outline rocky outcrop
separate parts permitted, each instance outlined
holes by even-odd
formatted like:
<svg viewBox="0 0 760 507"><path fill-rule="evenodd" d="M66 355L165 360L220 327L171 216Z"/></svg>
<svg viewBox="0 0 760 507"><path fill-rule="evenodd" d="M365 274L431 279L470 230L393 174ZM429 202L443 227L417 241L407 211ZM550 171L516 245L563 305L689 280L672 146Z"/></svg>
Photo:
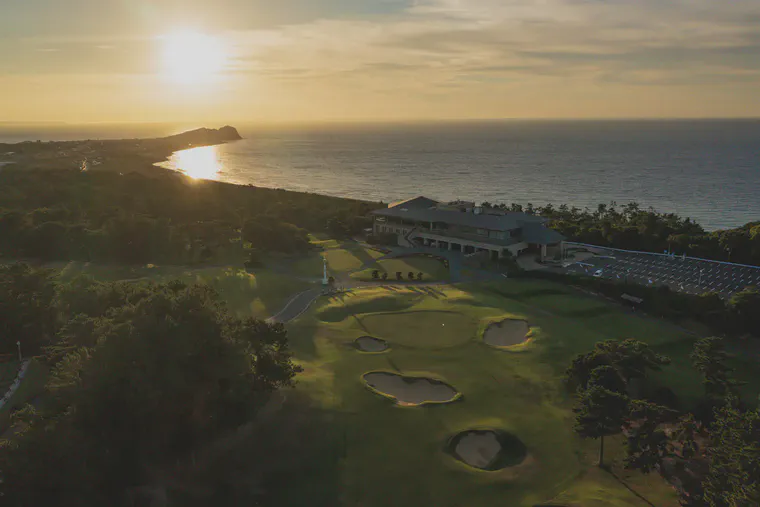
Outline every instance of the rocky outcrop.
<svg viewBox="0 0 760 507"><path fill-rule="evenodd" d="M226 126L216 129L200 128L164 138L160 141L166 141L176 146L180 146L184 148L195 146L204 146L218 144L242 139L237 130L231 126Z"/></svg>

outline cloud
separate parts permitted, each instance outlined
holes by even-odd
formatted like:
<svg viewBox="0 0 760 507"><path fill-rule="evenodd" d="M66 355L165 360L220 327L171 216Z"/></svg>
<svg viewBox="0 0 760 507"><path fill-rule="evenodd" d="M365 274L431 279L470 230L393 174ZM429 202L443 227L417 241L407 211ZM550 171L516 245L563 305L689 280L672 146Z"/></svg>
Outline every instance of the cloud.
<svg viewBox="0 0 760 507"><path fill-rule="evenodd" d="M755 0L676 0L665 2L654 0L416 0L403 14L371 19L326 19L264 31L237 32L238 71L249 69L272 78L294 80L300 75L310 79L352 79L368 83L391 78L398 87L416 88L421 82L428 86L448 84L453 80L542 79L550 76L611 84L610 75L618 75L616 82L642 83L687 82L690 76L698 83L751 79L760 59L760 37L756 28L760 15L760 3ZM661 79L642 80L640 75L661 75Z"/></svg>

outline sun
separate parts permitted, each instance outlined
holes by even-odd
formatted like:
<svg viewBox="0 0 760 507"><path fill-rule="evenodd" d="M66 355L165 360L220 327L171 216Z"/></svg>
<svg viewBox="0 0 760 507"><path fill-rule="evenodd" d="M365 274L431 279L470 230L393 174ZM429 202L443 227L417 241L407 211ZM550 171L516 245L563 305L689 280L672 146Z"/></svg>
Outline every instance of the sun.
<svg viewBox="0 0 760 507"><path fill-rule="evenodd" d="M191 85L206 84L211 82L218 78L223 70L226 62L226 54L224 46L218 38L194 31L179 31L161 37L164 43L163 52L163 66L164 74L175 84Z"/></svg>

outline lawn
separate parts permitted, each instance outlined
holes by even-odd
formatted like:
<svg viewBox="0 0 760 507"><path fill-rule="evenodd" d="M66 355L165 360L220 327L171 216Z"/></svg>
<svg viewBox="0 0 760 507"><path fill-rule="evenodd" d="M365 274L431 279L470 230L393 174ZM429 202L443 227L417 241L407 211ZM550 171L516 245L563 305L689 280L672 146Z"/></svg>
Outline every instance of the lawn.
<svg viewBox="0 0 760 507"><path fill-rule="evenodd" d="M299 259L294 263L292 269L294 274L307 277L321 277L323 273L323 259L327 259L328 270L331 275L351 272L373 262L384 255L383 253L354 243L339 243L335 240L312 241L321 251L310 252L305 258Z"/></svg>
<svg viewBox="0 0 760 507"><path fill-rule="evenodd" d="M360 325L364 327L370 335L381 338L396 345L402 345L415 348L445 348L463 344L475 339L477 330L477 321L463 313L448 311L414 311L391 313L374 313L359 318Z"/></svg>
<svg viewBox="0 0 760 507"><path fill-rule="evenodd" d="M60 279L64 282L78 275L88 275L100 281L116 281L121 280L132 281L147 280L162 283L174 280L179 280L189 283L205 283L216 289L233 314L240 317L251 317L266 318L277 313L293 295L310 287L309 283L292 277L281 275L265 269L250 272L240 267L206 267L196 268L180 266L128 266L73 262L55 267L61 268Z"/></svg>
<svg viewBox="0 0 760 507"><path fill-rule="evenodd" d="M433 281L445 281L449 279L449 270L440 260L422 256L416 256L397 259L386 259L378 261L376 265L370 268L355 273L351 276L358 280L366 281L373 280L372 274L374 270L378 270L380 275L387 273L389 280L396 280L396 273L401 272L404 280L406 280L409 272L413 272L416 276L419 271L423 273L422 281L430 282Z"/></svg>
<svg viewBox="0 0 760 507"><path fill-rule="evenodd" d="M575 355L590 350L596 342L606 339L634 337L650 343L654 348L673 355L673 364L654 380L666 381L684 403L696 399L702 389L687 361L693 338L672 325L627 314L614 305L552 283L510 279L493 286L445 286L429 292L402 285L356 289L352 294L321 301L287 328L296 358L304 368L296 392L304 393L331 414L341 436L334 441L342 466L331 469L336 476L328 482L341 484L343 506L382 506L491 507L495 505L530 506L547 502L588 507L644 507L649 502L660 507L677 506L673 490L656 475L648 476L622 470L622 438L610 439L606 456L617 476L594 467L598 442L579 440L573 433L572 401L561 384L562 373ZM528 447L528 457L522 465L490 473L470 468L445 453L445 443L454 433L473 428L495 428L512 432ZM443 405L417 408L399 407L364 387L361 376L368 371L389 371L407 375L427 375L447 382L463 395L459 401ZM495 350L479 340L485 322L505 317L528 319L534 335L530 346L508 351ZM357 337L368 334L387 340L391 350L383 354L358 354L351 344ZM318 495L307 477L292 477L290 484L295 492L302 486L311 493L293 504L329 505L336 500Z"/></svg>

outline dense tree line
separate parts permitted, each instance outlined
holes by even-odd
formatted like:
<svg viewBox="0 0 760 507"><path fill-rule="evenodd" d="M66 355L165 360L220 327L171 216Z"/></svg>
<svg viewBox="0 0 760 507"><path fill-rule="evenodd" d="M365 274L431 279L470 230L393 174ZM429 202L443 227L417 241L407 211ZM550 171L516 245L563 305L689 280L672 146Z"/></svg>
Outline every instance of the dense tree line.
<svg viewBox="0 0 760 507"><path fill-rule="evenodd" d="M739 336L749 334L755 337L760 337L760 290L756 287L751 286L735 294L730 299L722 299L718 293L709 292L699 295L673 291L668 286L659 286L653 287L598 278L539 271L525 272L513 270L510 276L518 276L549 279L591 289L596 292L615 299L624 304L639 308L653 315L674 320L692 320L705 324L715 332L722 335L727 334ZM624 294L642 299L642 303L635 303L621 298Z"/></svg>
<svg viewBox="0 0 760 507"><path fill-rule="evenodd" d="M259 251L296 252L308 247L304 232L327 232L344 238L360 231L368 225L367 212L379 205L370 203L304 193L192 180L176 173L159 169L151 176L139 173L87 172L68 170L22 170L9 167L0 172L0 255L15 258L33 258L47 261L60 260L103 261L126 263L188 263L212 261L223 256L226 251L240 246L241 233Z"/></svg>
<svg viewBox="0 0 760 507"><path fill-rule="evenodd" d="M45 330L35 345L52 372L41 404L29 405L12 417L18 434L0 447L0 491L4 505L121 505L148 487L165 486L168 479L163 474L179 461L191 459L196 450L245 423L268 404L274 391L290 385L299 368L292 363L284 326L252 319L242 320L231 317L212 289L204 285L133 283L101 283L83 276L67 284L54 283L49 272L19 265L2 268L0 283L12 286L21 306L42 294L46 298L10 325L27 319ZM5 350L15 344L18 328L0 329L0 342ZM16 307L0 305L0 322L6 322Z"/></svg>
<svg viewBox="0 0 760 507"><path fill-rule="evenodd" d="M599 204L596 210L582 209L564 204L557 207L550 204L545 206L495 205L486 202L482 205L539 215L549 219L549 225L572 241L616 248L657 252L669 251L696 257L747 264L760 265L760 222L753 222L734 229L706 232L699 224L688 218L683 218L673 213L659 213L652 208L642 209L635 201L619 207L616 203Z"/></svg>
<svg viewBox="0 0 760 507"><path fill-rule="evenodd" d="M600 342L590 353L578 355L566 372L568 386L577 392L576 431L583 438L600 439L599 467L604 467L604 437L623 434L627 440L625 467L647 473L658 472L676 488L681 505L692 507L750 507L760 504L760 414L760 409L750 409L740 398L738 388L744 382L735 378L722 339L711 337L696 342L692 356L692 364L703 377L704 399L699 406L684 410L673 397L663 398L648 380L648 372L666 367L670 359L654 353L645 344L633 340Z"/></svg>

